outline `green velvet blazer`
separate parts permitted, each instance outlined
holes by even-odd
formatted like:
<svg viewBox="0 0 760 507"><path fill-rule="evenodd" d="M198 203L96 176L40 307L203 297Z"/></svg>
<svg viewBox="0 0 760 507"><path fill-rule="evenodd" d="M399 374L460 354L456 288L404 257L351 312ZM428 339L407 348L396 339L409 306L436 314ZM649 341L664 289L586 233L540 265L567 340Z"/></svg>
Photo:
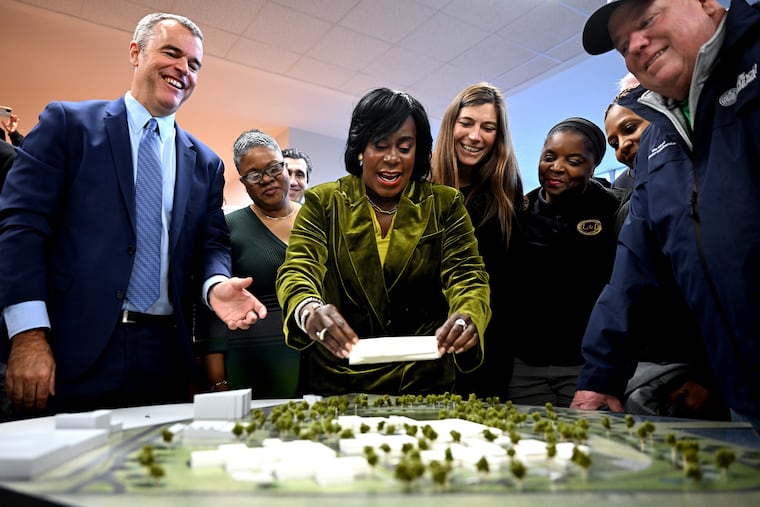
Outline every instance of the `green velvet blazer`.
<svg viewBox="0 0 760 507"><path fill-rule="evenodd" d="M308 190L291 235L285 261L278 270L277 295L283 308L286 344L303 352L302 377L304 392L326 395L366 392L387 394L422 393L441 393L453 390L456 370L469 371L480 365L483 355L483 333L490 318L488 277L479 253L474 231L460 192L447 186L411 181L403 192L393 226L385 264L381 265L363 179L350 174L334 182L322 184ZM300 301L313 296L335 305L359 337L430 335L454 312L467 313L477 327L481 344L462 354L447 354L439 360L349 366L348 361L337 357L302 333L295 323L293 312Z"/></svg>

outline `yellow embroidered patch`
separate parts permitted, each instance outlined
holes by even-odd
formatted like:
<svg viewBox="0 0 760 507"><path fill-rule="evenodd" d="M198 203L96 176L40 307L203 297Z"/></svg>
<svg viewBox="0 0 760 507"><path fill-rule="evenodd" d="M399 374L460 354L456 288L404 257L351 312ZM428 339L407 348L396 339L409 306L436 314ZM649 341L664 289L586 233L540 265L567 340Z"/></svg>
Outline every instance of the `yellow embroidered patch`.
<svg viewBox="0 0 760 507"><path fill-rule="evenodd" d="M584 235L591 236L598 235L602 230L602 224L600 220L594 219L581 220L577 225L578 232Z"/></svg>

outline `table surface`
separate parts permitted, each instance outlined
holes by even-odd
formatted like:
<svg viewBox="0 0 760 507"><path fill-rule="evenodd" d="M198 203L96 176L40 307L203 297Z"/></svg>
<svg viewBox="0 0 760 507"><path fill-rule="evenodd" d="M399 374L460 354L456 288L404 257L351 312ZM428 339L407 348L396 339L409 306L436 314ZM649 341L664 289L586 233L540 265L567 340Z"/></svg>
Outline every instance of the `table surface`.
<svg viewBox="0 0 760 507"><path fill-rule="evenodd" d="M705 487L691 485L662 491L637 489L603 488L592 491L552 491L504 489L500 491L401 492L397 490L368 492L346 490L321 492L313 486L302 491L251 486L247 489L221 490L210 483L208 488L196 486L187 491L175 488L144 488L124 487L116 477L126 455L132 455L147 442L156 442L161 428L180 422L192 421L193 404L179 404L112 410L112 420L121 422L122 430L110 436L108 444L69 461L66 465L49 470L28 481L0 481L0 506L22 505L27 506L58 505L114 507L138 504L143 507L189 504L202 507L271 506L291 507L316 500L317 505L328 504L335 507L358 505L367 507L386 506L392 501L394 507L489 506L508 497L512 506L555 507L560 500L563 507L586 506L603 501L608 505L657 507L687 504L696 507L760 505L760 437L745 423L694 421L650 417L646 420L654 421L660 431L672 431L699 440L707 447L725 446L738 450L738 461L758 479L748 487ZM53 416L0 424L0 442L30 432L48 433L56 431ZM253 400L252 407L265 409L291 400ZM108 482L113 488L108 491L103 489L102 482ZM645 420L636 416L638 422Z"/></svg>

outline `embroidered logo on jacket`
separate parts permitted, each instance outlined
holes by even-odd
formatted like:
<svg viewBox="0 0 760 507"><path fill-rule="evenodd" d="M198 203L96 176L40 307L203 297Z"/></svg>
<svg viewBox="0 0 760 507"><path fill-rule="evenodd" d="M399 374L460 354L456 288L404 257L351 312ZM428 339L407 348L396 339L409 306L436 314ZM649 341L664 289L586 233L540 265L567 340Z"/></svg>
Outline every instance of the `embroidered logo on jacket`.
<svg viewBox="0 0 760 507"><path fill-rule="evenodd" d="M732 88L723 93L719 99L720 104L725 107L733 105L736 103L739 93L757 78L757 63L755 63L749 71L741 73L737 78L736 84L735 88Z"/></svg>
<svg viewBox="0 0 760 507"><path fill-rule="evenodd" d="M596 219L589 219L578 222L577 227L578 232L583 235L590 236L594 236L600 234L602 231L602 224L600 220Z"/></svg>
<svg viewBox="0 0 760 507"><path fill-rule="evenodd" d="M676 143L672 141L662 141L659 145L651 149L647 159L649 159L658 154L667 147L676 145Z"/></svg>

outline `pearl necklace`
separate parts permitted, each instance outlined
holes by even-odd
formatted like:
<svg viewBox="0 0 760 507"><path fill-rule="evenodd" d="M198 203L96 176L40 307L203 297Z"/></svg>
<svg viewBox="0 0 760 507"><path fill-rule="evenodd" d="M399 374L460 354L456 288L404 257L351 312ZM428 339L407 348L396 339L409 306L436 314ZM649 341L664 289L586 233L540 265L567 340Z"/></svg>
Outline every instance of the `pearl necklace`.
<svg viewBox="0 0 760 507"><path fill-rule="evenodd" d="M254 204L254 207L260 211L266 219L273 220L284 220L291 217L297 210L296 206L291 205L290 208L291 208L290 212L286 215L281 217L275 217L267 215L263 210Z"/></svg>
<svg viewBox="0 0 760 507"><path fill-rule="evenodd" d="M398 202L392 209L388 210L383 209L371 200L369 196L367 195L367 199L372 208L377 212L383 214L388 215L392 215L396 214L398 207Z"/></svg>

